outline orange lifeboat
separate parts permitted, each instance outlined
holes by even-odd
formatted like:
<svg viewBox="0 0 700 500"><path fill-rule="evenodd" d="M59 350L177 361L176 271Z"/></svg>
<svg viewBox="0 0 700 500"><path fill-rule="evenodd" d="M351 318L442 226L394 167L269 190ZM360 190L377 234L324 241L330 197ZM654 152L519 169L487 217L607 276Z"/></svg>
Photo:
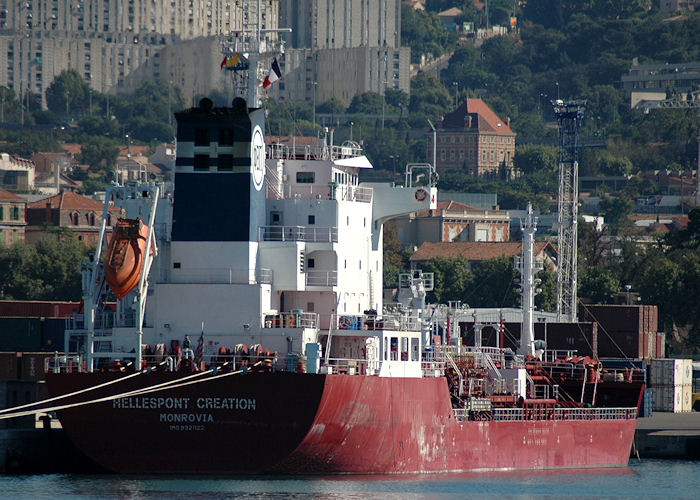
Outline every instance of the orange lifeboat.
<svg viewBox="0 0 700 500"><path fill-rule="evenodd" d="M141 220L142 219L119 219L114 228L108 247L105 259L104 271L106 281L117 298L121 299L138 285L142 268L148 233L148 227Z"/></svg>

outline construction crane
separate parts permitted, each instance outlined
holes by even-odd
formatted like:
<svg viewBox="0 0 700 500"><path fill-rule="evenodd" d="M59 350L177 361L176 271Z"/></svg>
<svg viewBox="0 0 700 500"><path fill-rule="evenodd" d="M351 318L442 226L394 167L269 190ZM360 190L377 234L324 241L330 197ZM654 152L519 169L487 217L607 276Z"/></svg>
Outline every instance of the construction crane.
<svg viewBox="0 0 700 500"><path fill-rule="evenodd" d="M657 105L656 109L697 109L699 118L699 128L700 126L700 91L695 91L685 94L680 94L661 101ZM696 167L696 185L693 197L695 206L700 206L700 131L699 129L697 138L698 150L698 155ZM682 99L685 95L686 99Z"/></svg>
<svg viewBox="0 0 700 500"><path fill-rule="evenodd" d="M577 318L577 228L578 206L578 152L580 145L579 133L584 116L586 100L565 101L558 99L552 103L559 127L559 143L558 232L557 287L557 317L559 322L575 322Z"/></svg>

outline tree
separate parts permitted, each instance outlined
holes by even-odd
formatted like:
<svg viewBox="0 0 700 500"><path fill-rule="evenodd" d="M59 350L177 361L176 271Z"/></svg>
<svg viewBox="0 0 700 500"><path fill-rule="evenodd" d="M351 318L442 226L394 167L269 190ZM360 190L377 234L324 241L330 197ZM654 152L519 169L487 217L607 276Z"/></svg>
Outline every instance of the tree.
<svg viewBox="0 0 700 500"><path fill-rule="evenodd" d="M323 103L317 106L317 112L321 113L334 114L340 114L344 113L346 109L346 105L337 97L334 96L329 99Z"/></svg>
<svg viewBox="0 0 700 500"><path fill-rule="evenodd" d="M514 288L514 279L519 276L513 265L512 259L504 256L484 261L474 269L474 284L467 295L467 302L473 307L504 307L518 305L519 299Z"/></svg>
<svg viewBox="0 0 700 500"><path fill-rule="evenodd" d="M530 174L542 170L552 173L556 172L558 167L558 155L557 148L553 146L529 145L523 145L516 147L513 161L516 168L526 174Z"/></svg>
<svg viewBox="0 0 700 500"><path fill-rule="evenodd" d="M438 258L432 259L425 263L422 267L423 272L430 272L434 273L434 290L426 295L427 300L434 303L446 303L450 301L461 301L466 304L473 288L473 275L469 268L469 261L464 257L460 257L448 259L444 258Z"/></svg>
<svg viewBox="0 0 700 500"><path fill-rule="evenodd" d="M63 72L53 80L46 91L46 97L47 107L54 113L64 116L69 116L72 114L81 114L87 109L89 100L89 88L78 72L74 70L63 71Z"/></svg>
<svg viewBox="0 0 700 500"><path fill-rule="evenodd" d="M430 55L437 57L450 50L455 44L457 39L456 34L445 29L436 14L432 12L422 12L413 9L403 4L401 6L401 27L402 39L408 44L411 49L411 63L418 63L423 55Z"/></svg>
<svg viewBox="0 0 700 500"><path fill-rule="evenodd" d="M633 203L631 199L624 195L616 197L605 197L600 201L599 206L605 213L606 223L616 229L628 221L628 215L632 214Z"/></svg>
<svg viewBox="0 0 700 500"><path fill-rule="evenodd" d="M115 144L114 140L96 136L93 137L83 142L81 149L80 161L90 166L94 171L101 170L106 170L114 168L119 154L119 149Z"/></svg>
<svg viewBox="0 0 700 500"><path fill-rule="evenodd" d="M0 247L0 296L6 299L25 300L79 300L81 293L80 265L87 255L88 248L69 231L48 228L44 237L34 245L19 243L10 248Z"/></svg>
<svg viewBox="0 0 700 500"><path fill-rule="evenodd" d="M384 100L380 94L369 91L361 94L356 94L353 98L347 112L351 114L371 114L376 115L381 113L382 107Z"/></svg>
<svg viewBox="0 0 700 500"><path fill-rule="evenodd" d="M608 304L613 303L615 296L621 291L620 281L613 270L601 267L583 267L580 278L578 293L580 297L589 299L594 303Z"/></svg>

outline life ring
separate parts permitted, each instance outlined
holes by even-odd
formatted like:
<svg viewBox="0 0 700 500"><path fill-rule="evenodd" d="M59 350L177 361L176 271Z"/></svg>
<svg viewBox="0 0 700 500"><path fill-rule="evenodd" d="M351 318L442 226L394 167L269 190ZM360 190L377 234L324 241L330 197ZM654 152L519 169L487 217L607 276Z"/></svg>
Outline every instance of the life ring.
<svg viewBox="0 0 700 500"><path fill-rule="evenodd" d="M345 330L350 328L351 324L350 317L346 316L341 316L339 320L339 328Z"/></svg>
<svg viewBox="0 0 700 500"><path fill-rule="evenodd" d="M415 193L415 198L418 202L422 202L426 200L428 195L427 191L421 188L422 189L418 189Z"/></svg>

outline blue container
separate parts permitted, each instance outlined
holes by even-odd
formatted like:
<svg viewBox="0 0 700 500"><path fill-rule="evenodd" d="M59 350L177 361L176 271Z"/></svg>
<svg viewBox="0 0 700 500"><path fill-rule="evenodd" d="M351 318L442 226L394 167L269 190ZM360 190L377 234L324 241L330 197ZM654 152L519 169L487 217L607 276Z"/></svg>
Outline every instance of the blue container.
<svg viewBox="0 0 700 500"><path fill-rule="evenodd" d="M644 394L642 399L642 403L639 410L639 418L646 418L651 417L652 413L653 400L653 396L652 389L645 389Z"/></svg>

